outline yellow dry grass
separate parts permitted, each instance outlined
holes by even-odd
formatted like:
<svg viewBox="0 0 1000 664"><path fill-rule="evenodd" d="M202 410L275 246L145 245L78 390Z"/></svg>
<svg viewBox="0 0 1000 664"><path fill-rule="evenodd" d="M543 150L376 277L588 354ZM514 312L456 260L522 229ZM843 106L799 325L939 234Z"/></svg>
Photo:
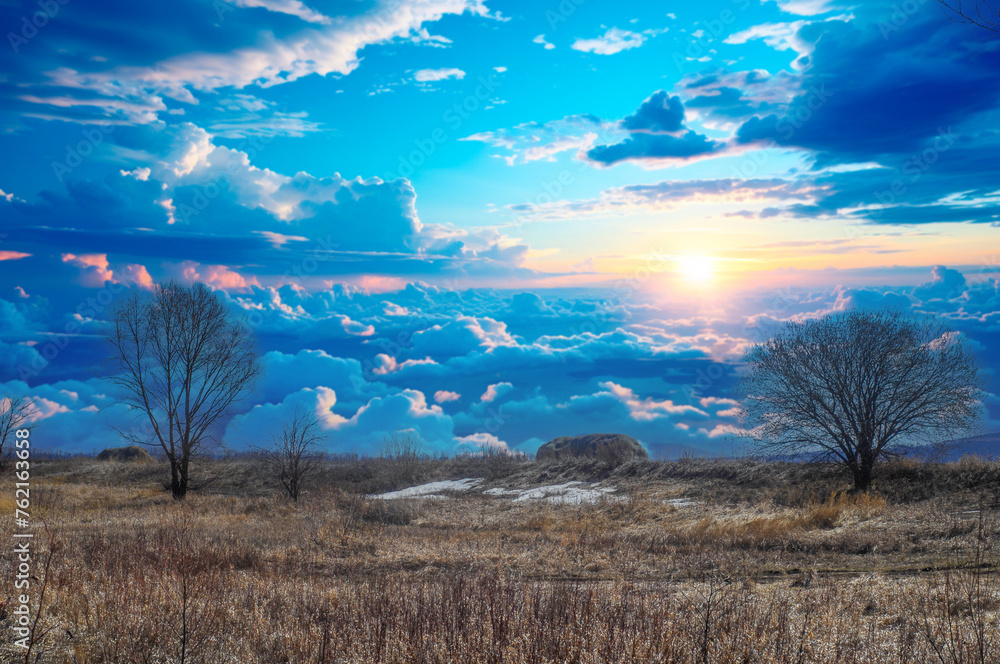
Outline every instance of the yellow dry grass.
<svg viewBox="0 0 1000 664"><path fill-rule="evenodd" d="M42 473L37 482L38 508L56 539L33 662L79 664L151 662L190 663L479 662L609 662L745 663L994 664L1000 660L1000 584L996 572L996 518L979 508L992 494L951 494L896 504L877 494L757 495L753 501L733 501L734 493L706 491L686 506L668 502L689 492L690 484L669 480L635 482L621 499L581 505L510 501L477 494L444 499L385 504L333 488L316 488L297 506L272 493L256 494L229 486L176 503L151 478L114 482L103 469L68 468L57 482ZM9 629L12 590L6 585L0 620ZM13 578L13 560L0 557L0 576ZM7 643L0 647L5 662L23 656ZM36 575L50 545L40 535ZM10 512L4 508L0 523L10 528Z"/></svg>

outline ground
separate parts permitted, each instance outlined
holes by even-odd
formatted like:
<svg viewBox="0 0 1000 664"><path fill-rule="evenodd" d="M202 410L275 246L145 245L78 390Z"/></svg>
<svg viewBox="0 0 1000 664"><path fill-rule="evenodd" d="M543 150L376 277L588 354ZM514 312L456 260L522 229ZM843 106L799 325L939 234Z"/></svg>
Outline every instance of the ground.
<svg viewBox="0 0 1000 664"><path fill-rule="evenodd" d="M168 473L161 463L136 465L75 459L37 463L32 496L36 516L44 516L52 541L40 532L34 572L47 589L31 661L50 662L541 662L1000 662L1000 585L997 549L1000 464L967 459L952 465L900 460L881 468L872 494L848 494L849 480L836 467L750 461L634 462L615 468L596 462L546 464L497 458L399 462L344 458L327 466L296 505L277 494L251 460L207 462L198 469L203 486L178 503L162 488ZM0 573L13 579L13 559L4 556ZM14 505L0 505L8 523ZM11 607L13 589L7 584L4 600ZM48 550L53 549L48 575L43 573ZM10 612L0 609L1 621L12 624Z"/></svg>

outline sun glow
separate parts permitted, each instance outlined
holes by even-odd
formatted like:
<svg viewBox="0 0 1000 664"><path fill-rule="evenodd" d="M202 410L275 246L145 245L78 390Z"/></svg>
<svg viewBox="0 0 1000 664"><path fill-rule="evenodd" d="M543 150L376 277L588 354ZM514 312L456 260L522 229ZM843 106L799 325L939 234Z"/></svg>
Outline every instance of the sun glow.
<svg viewBox="0 0 1000 664"><path fill-rule="evenodd" d="M687 255L678 258L676 270L683 279L693 284L706 284L710 282L715 275L715 266L712 258L705 255Z"/></svg>

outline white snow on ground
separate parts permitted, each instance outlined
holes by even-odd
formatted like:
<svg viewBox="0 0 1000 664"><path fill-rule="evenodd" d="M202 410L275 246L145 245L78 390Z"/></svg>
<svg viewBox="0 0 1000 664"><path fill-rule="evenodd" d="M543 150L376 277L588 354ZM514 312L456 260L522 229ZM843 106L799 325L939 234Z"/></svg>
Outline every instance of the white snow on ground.
<svg viewBox="0 0 1000 664"><path fill-rule="evenodd" d="M501 497L512 497L515 502L520 502L540 499L558 503L578 504L595 502L604 497L608 497L615 489L607 487L584 488L581 481L572 481L559 485L550 485L521 490L496 488L485 491L486 494Z"/></svg>
<svg viewBox="0 0 1000 664"><path fill-rule="evenodd" d="M467 478L465 479L434 482L376 495L368 496L377 499L428 498L442 498L441 492L461 492L470 490L479 484L483 480L478 478Z"/></svg>
<svg viewBox="0 0 1000 664"><path fill-rule="evenodd" d="M613 496L615 488L588 485L580 481L571 481L563 484L542 486L526 489L491 488L484 491L486 495L511 499L515 502L523 502L533 500L543 500L556 503L577 505L596 502L602 499L621 500L621 496ZM394 499L414 499L449 498L445 493L466 492L478 487L482 482L482 478L465 478L467 479L432 482L395 491L369 496L369 498L389 500ZM665 504L680 506L693 505L697 502L686 498L664 499Z"/></svg>

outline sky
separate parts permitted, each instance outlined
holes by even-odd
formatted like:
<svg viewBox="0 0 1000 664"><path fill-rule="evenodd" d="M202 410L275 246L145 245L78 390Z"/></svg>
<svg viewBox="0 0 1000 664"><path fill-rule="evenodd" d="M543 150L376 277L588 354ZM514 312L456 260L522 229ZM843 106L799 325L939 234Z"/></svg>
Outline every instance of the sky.
<svg viewBox="0 0 1000 664"><path fill-rule="evenodd" d="M450 454L494 447L531 453L553 437L606 431L633 435L655 456L739 451L736 387L742 354L785 324L858 307L890 307L945 318L977 351L987 373L985 431L1000 430L998 235L1000 224L1000 34L952 21L934 0L842 2L838 0L707 0L703 2L448 0L181 0L167 2L0 1L0 392L32 398L38 446L82 453L122 444L116 429L137 427L110 384L102 335L109 311L126 295L168 280L206 283L254 328L265 374L215 434L232 449L263 442L297 408L315 411L332 452L375 453L386 434L412 430L429 452Z"/></svg>

